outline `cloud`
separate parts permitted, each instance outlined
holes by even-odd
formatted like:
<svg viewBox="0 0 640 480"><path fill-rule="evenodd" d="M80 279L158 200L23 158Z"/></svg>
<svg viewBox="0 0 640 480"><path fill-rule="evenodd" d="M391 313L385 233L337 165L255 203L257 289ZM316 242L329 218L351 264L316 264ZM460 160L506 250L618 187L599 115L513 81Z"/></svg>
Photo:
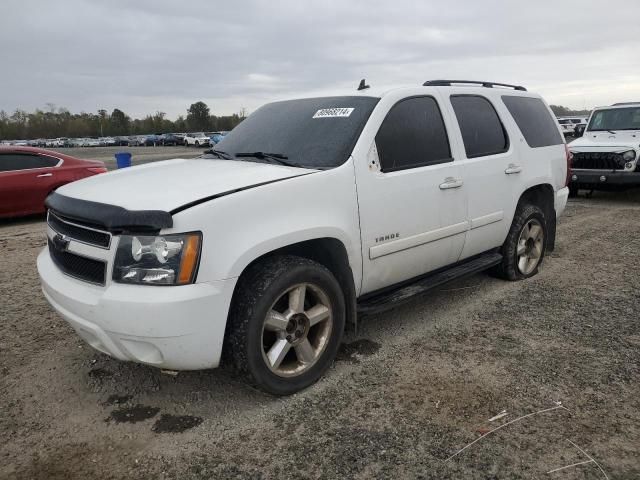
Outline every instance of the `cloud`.
<svg viewBox="0 0 640 480"><path fill-rule="evenodd" d="M446 2L396 0L392 2L336 1L319 2L239 0L221 5L203 0L184 2L137 0L89 1L3 0L3 14L0 18L0 109L36 109L48 102L76 111L119 108L136 117L160 110L172 117L184 114L192 102L203 99L216 114L230 114L246 107L249 111L273 99L354 87L363 76L371 85L418 84L429 78L457 77L518 83L543 94L549 102L578 108L640 98L640 37L637 32L640 4L637 0L619 0L604 9L601 1L583 0L578 4L566 2L508 2L496 0Z"/></svg>

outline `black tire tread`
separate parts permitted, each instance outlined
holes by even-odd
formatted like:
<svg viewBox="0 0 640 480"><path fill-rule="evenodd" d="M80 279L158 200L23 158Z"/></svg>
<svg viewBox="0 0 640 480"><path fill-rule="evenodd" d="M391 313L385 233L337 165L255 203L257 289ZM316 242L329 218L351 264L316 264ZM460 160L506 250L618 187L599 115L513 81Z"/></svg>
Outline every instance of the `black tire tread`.
<svg viewBox="0 0 640 480"><path fill-rule="evenodd" d="M330 270L318 263L306 258L290 255L280 255L269 257L248 267L239 280L229 314L227 331L223 347L223 361L229 364L250 383L271 393L284 394L265 387L251 372L246 345L250 322L256 313L259 303L259 299L264 296L271 284L281 276L289 273L298 269L312 268L332 277L339 289L339 285ZM342 325L344 329L344 313ZM342 308L344 312L344 302Z"/></svg>

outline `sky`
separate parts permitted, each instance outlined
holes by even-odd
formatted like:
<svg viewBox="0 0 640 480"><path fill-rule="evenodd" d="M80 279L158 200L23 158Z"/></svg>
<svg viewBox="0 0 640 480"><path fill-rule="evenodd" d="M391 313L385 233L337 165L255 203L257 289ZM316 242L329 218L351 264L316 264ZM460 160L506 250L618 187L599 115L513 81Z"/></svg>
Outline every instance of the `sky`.
<svg viewBox="0 0 640 480"><path fill-rule="evenodd" d="M161 111L169 118L185 115L189 104L201 100L209 105L212 114L227 115L245 109L248 113L269 101L298 96L314 96L355 89L361 77L374 86L417 85L429 79L451 78L476 79L518 84L543 95L548 102L578 109L640 99L640 0L523 1L519 0L380 1L330 0L321 1L231 0L220 2L201 0L2 0L0 4L0 109L11 112L18 108L30 111L52 104L75 112L119 108L135 118Z"/></svg>

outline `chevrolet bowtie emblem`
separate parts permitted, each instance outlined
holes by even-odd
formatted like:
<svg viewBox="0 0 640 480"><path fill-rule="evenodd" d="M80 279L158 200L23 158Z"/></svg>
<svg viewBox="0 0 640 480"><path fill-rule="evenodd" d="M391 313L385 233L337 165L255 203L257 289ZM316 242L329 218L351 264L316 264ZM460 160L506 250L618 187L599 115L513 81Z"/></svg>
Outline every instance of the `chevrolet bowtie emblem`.
<svg viewBox="0 0 640 480"><path fill-rule="evenodd" d="M53 237L52 242L55 249L61 252L64 252L68 250L68 248L70 241L66 236L59 234L57 234Z"/></svg>

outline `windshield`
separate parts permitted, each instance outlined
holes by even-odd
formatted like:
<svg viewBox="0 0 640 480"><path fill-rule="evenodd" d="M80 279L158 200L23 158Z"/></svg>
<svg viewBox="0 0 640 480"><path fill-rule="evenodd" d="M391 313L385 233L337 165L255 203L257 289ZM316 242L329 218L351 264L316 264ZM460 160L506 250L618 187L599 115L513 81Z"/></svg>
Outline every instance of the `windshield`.
<svg viewBox="0 0 640 480"><path fill-rule="evenodd" d="M299 166L324 169L339 166L348 159L362 130L379 99L371 97L352 97L340 96L284 101L267 104L258 109L224 137L214 148L233 156L239 153L256 152L284 155L289 163Z"/></svg>
<svg viewBox="0 0 640 480"><path fill-rule="evenodd" d="M640 106L638 107L618 108L612 109L598 110L594 112L589 123L588 131L604 131L627 130L640 130Z"/></svg>

